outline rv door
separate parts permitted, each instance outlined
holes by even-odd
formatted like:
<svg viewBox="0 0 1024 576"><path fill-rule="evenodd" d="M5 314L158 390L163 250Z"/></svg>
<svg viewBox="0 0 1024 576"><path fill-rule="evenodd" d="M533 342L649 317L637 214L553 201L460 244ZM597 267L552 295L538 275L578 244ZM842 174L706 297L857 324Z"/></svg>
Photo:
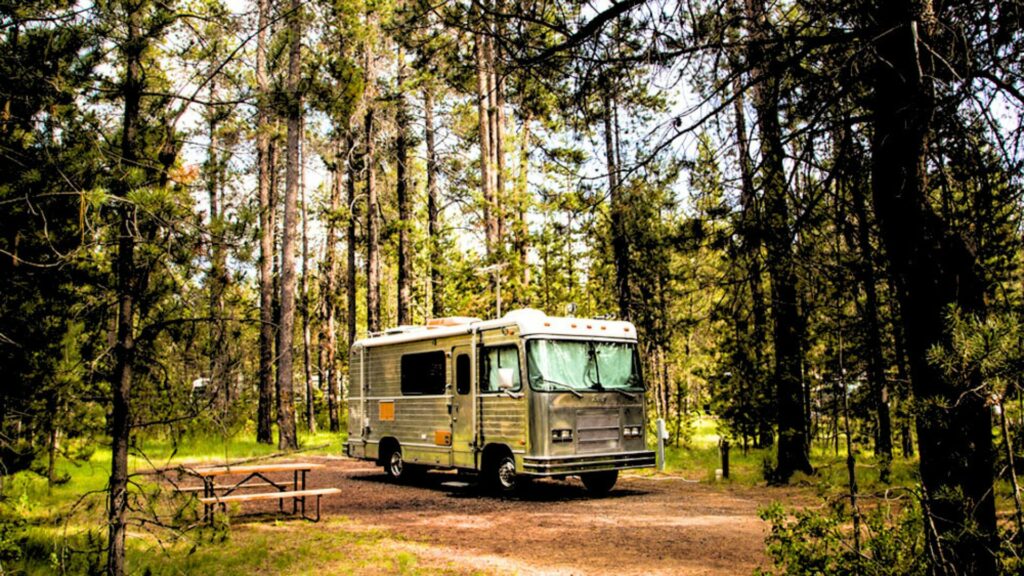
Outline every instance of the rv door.
<svg viewBox="0 0 1024 576"><path fill-rule="evenodd" d="M473 422L473 400L476 396L473 392L473 383L474 375L471 346L466 345L453 347L452 351L454 379L454 389L452 393L451 421L452 431L452 450L453 466L460 468L476 468L476 452L474 443Z"/></svg>

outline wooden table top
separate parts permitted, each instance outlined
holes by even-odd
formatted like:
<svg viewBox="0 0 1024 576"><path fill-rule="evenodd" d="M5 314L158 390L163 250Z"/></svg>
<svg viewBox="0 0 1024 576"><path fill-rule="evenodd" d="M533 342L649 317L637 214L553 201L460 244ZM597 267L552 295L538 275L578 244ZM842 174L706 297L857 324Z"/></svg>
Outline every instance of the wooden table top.
<svg viewBox="0 0 1024 576"><path fill-rule="evenodd" d="M322 468L324 464L310 463L280 463L276 464L258 464L254 465L206 467L193 469L190 472L203 477L208 477L238 474L307 471L314 469Z"/></svg>

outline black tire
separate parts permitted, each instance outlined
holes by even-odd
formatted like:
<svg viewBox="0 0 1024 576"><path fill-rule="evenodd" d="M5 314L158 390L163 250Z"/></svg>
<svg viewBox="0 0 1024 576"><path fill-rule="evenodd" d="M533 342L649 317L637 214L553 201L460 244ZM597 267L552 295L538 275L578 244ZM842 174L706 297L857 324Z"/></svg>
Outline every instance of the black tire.
<svg viewBox="0 0 1024 576"><path fill-rule="evenodd" d="M514 493L523 483L521 478L517 475L514 460L511 455L505 454L493 459L489 464L485 472L484 482L487 489L490 493L501 495Z"/></svg>
<svg viewBox="0 0 1024 576"><path fill-rule="evenodd" d="M386 451L381 460L386 474L392 481L404 481L408 474L400 446L392 446Z"/></svg>
<svg viewBox="0 0 1024 576"><path fill-rule="evenodd" d="M592 495L601 496L610 492L616 483L618 476L618 470L607 471L582 474L581 479L585 487Z"/></svg>

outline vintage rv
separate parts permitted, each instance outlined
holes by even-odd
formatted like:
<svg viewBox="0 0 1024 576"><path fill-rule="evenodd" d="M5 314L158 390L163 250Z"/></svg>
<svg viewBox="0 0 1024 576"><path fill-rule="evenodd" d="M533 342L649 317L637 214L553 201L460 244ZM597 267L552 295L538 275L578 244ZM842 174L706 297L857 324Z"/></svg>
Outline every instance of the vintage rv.
<svg viewBox="0 0 1024 576"><path fill-rule="evenodd" d="M554 317L530 309L512 311L500 319L448 318L432 321L423 327L401 327L355 342L351 350L347 455L377 462L394 480L426 468L443 468L480 473L483 484L497 491L510 491L528 477L578 475L591 493L606 493L615 485L619 470L655 466L655 454L646 448L644 391L634 325L624 321Z"/></svg>

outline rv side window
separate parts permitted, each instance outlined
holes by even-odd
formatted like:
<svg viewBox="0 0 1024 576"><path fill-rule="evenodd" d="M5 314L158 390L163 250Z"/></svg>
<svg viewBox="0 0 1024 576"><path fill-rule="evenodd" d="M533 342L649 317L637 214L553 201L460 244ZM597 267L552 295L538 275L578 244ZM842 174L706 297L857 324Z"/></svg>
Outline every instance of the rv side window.
<svg viewBox="0 0 1024 576"><path fill-rule="evenodd" d="M512 382L511 391L517 391L521 389L521 385L518 348L514 345L486 348L481 351L481 368L480 389L481 393L494 393L502 390L500 385L503 371Z"/></svg>
<svg viewBox="0 0 1024 576"><path fill-rule="evenodd" d="M401 390L403 395L439 395L444 394L446 381L445 366L446 357L443 351L402 355L401 360Z"/></svg>
<svg viewBox="0 0 1024 576"><path fill-rule="evenodd" d="M456 385L457 393L461 395L468 394L470 390L471 378L471 373L470 356L467 354L458 354L456 361Z"/></svg>

